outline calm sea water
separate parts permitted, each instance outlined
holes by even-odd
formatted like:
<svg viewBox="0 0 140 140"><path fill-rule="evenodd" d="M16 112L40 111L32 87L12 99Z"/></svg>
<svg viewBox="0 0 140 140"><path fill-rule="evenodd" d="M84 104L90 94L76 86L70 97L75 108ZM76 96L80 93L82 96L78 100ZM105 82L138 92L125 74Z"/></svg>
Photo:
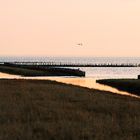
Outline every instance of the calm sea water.
<svg viewBox="0 0 140 140"><path fill-rule="evenodd" d="M104 63L113 64L140 64L140 57L0 57L0 62L7 61L13 61L11 62L18 61L33 61L40 62L40 61L47 62L51 62L60 63L58 62L65 63L73 63L78 64L76 63L85 64L106 64ZM110 67L106 67L100 68L101 67L92 68L94 67L90 68L89 67L87 68L79 68L82 70L86 72L86 77L91 77L97 79L115 78L137 78L137 74L138 76L140 73L140 67L132 67L128 68L124 67L116 67L118 68Z"/></svg>
<svg viewBox="0 0 140 140"><path fill-rule="evenodd" d="M117 64L115 63L120 64L124 63L127 64L131 63L135 64L135 63L139 64L140 62L140 57L0 57L0 62L3 61L40 61L51 62L49 61L54 62L60 62L65 63L69 62L73 63L88 64L86 63L91 64L95 63L97 64L101 64L108 63Z"/></svg>
<svg viewBox="0 0 140 140"><path fill-rule="evenodd" d="M120 91L114 88L96 83L96 80L99 79L119 78L137 78L137 74L138 76L140 73L140 67L128 67L130 68L124 67L90 67L86 67L82 68L78 68L86 72L86 76L85 78L73 77L47 77L49 76L43 77L24 77L24 79L34 79L53 80L64 83L71 84L86 87L91 88L108 91L119 94L127 95L132 96L136 96L131 94L131 93ZM40 62L44 61L45 62L68 63L93 64L102 64L106 63L119 64L140 64L140 58L106 58L108 57L100 58L94 57L86 58L80 57L76 58L72 57L0 57L0 62L4 62L11 61L9 62L20 61L36 61ZM13 78L20 79L22 78L23 80L23 77L15 75L11 75L2 73L0 73L0 78L8 78L12 79Z"/></svg>

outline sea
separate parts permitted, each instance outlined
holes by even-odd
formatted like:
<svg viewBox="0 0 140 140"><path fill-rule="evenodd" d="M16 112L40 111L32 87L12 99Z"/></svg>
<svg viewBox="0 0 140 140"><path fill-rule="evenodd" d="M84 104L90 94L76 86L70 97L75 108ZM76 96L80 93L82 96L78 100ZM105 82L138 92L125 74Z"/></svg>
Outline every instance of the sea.
<svg viewBox="0 0 140 140"><path fill-rule="evenodd" d="M9 62L7 61L14 62L16 61L21 62L49 62L65 64L102 64L140 64L140 57L0 57L0 62ZM80 69L86 72L86 77L90 77L99 79L114 78L137 78L137 74L138 76L140 73L140 67L85 67L83 68L78 68ZM78 67L76 67L77 70Z"/></svg>
<svg viewBox="0 0 140 140"><path fill-rule="evenodd" d="M56 81L65 83L70 84L96 89L109 91L120 94L125 94L127 95L131 93L129 93L117 90L117 89L107 86L96 83L96 80L101 79L127 79L136 79L137 77L140 73L140 67L74 67L74 69L78 69L82 70L86 72L86 77L82 78L76 77L25 77L23 78L30 79L39 79L54 80ZM45 62L49 62L65 64L128 64L140 64L140 57L0 57L0 62ZM16 75L11 75L0 73L0 78L22 78Z"/></svg>

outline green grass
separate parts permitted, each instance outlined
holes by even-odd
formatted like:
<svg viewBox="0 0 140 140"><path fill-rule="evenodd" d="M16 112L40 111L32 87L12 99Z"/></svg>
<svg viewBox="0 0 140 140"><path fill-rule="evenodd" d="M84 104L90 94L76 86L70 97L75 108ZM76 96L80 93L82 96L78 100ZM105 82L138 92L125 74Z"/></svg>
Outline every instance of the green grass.
<svg viewBox="0 0 140 140"><path fill-rule="evenodd" d="M116 88L120 90L126 91L132 93L133 94L140 95L140 79L106 79L104 80L97 80L97 83L108 85Z"/></svg>
<svg viewBox="0 0 140 140"><path fill-rule="evenodd" d="M51 81L23 80L6 80L2 79L4 80L0 80L0 140L139 140L140 138L140 100L136 98L113 94L108 92L103 91L93 90L76 86L68 85L55 82Z"/></svg>

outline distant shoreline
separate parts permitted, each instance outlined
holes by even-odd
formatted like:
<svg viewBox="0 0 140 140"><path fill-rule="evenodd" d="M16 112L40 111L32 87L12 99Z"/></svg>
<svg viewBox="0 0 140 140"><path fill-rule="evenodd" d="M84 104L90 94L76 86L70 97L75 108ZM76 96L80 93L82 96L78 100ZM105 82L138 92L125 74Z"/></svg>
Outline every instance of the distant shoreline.
<svg viewBox="0 0 140 140"><path fill-rule="evenodd" d="M2 63L4 64L0 64L0 72L4 72L5 73L18 75L25 76L72 76L85 77L85 72L78 69L61 68L53 67L49 67L34 65L20 65L9 63Z"/></svg>

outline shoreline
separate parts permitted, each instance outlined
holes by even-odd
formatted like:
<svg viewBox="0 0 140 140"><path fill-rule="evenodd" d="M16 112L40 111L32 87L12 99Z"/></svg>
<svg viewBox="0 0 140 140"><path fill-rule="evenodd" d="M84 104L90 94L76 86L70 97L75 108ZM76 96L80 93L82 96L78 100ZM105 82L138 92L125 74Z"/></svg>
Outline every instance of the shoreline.
<svg viewBox="0 0 140 140"><path fill-rule="evenodd" d="M24 65L9 63L8 62L6 63L0 64L0 72L4 72L5 73L18 75L25 76L70 76L85 77L85 72L80 70L81 69L74 69L66 68L52 67L41 65L43 66L35 65Z"/></svg>
<svg viewBox="0 0 140 140"><path fill-rule="evenodd" d="M77 86L84 87L91 89L95 89L103 91L111 92L115 94L119 94L123 95L130 96L138 98L140 98L134 94L133 94L130 92L122 91L114 87L105 85L104 84L100 84L95 81L99 80L92 77L81 77L65 76L67 77L63 76L31 76L29 77L10 74L0 72L0 77L3 77L0 79L24 79L29 80L27 79L36 80L47 80L56 81L62 83L69 84Z"/></svg>
<svg viewBox="0 0 140 140"><path fill-rule="evenodd" d="M139 98L140 96L140 79L104 79L100 80L96 80L96 82L101 84L110 86L115 88L119 90L128 92L138 96Z"/></svg>
<svg viewBox="0 0 140 140"><path fill-rule="evenodd" d="M116 96L120 96L123 97L121 96L128 98L126 97L131 98L133 98L140 99L140 96L138 96L132 93L124 94L119 94L114 92L108 91L102 89L101 91L101 89L91 88L83 86L70 83L67 83L55 80L49 79L33 79L32 78L34 78L36 77L31 77L31 78L31 79L27 79L25 78L27 77L21 77L17 78L9 78L11 79L5 78L0 78L0 81L20 81L18 82L22 81L20 82L24 81L27 82L25 81L29 82L27 81L31 82L29 81L34 82L32 81L37 82L35 81L42 82L52 82L52 84L56 84L60 85L65 86L75 87L87 90L91 91L89 90L94 91L101 92L101 94L108 94ZM110 87L112 88L114 87L111 87L111 84ZM115 86L114 88L117 89ZM100 84L103 85L105 84Z"/></svg>
<svg viewBox="0 0 140 140"><path fill-rule="evenodd" d="M102 84L98 84L96 81L97 79L90 77L86 78L76 77L72 77L50 76L44 76L46 77L42 76L26 77L23 76L23 77L15 75L7 74L5 73L1 74L0 72L0 76L4 77L0 79L22 79L31 80L29 79L34 80L49 80L59 82L61 83L73 85L87 88L91 89L95 89L107 92L111 92L115 94L119 94L127 96L131 96L133 97L140 98L134 94L131 93L118 90L117 89L110 86L106 86Z"/></svg>

